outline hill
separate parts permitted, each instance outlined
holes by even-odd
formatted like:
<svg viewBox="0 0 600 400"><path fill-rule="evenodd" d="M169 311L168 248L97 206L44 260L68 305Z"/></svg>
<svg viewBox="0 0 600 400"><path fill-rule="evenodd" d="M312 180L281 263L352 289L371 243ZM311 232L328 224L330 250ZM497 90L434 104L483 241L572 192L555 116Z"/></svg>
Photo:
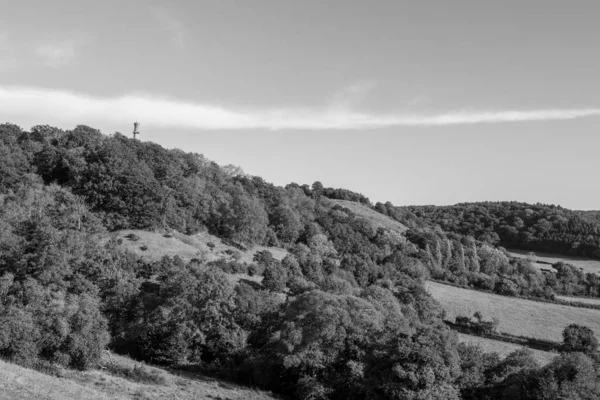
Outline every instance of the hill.
<svg viewBox="0 0 600 400"><path fill-rule="evenodd" d="M165 375L179 366L207 372L297 399L432 398L459 400L461 391L487 387L515 375L562 377L551 386L557 390L578 388L582 381L558 371L571 355L561 355L550 374L536 367L531 354L518 352L504 361L486 355L478 348L458 345L455 334L443 321L444 310L426 291L423 284L429 276L462 284L471 284L510 294L525 292L540 297L556 293L597 295L600 282L559 264L556 276L545 277L522 260L509 260L503 251L492 247L484 236L481 241L454 231L447 232L406 209L396 209L389 203L372 205L365 196L341 189L326 190L321 184L277 186L233 168L224 168L198 154L172 150L117 134L109 136L84 125L68 131L40 125L26 131L8 123L0 126L0 357L29 365L42 365L79 385L61 397L97 395L84 388L91 379L96 393L107 381L114 395L144 398L185 397L180 388L196 391L194 385ZM166 372L118 367L97 371L106 349L164 368ZM597 320L567 310L540 309L547 323L537 322L545 330L551 318L578 321L596 329ZM443 306L463 307L486 302L469 292L449 295ZM34 376L24 385L14 386L23 370L7 376L13 396L43 395L20 393L45 378ZM155 385L142 388L117 379L141 377ZM594 365L593 349L585 348L589 355L580 355L582 365ZM513 298L488 299L490 311ZM197 390L196 397L237 396ZM517 302L504 306L532 308ZM59 384L47 382L48 389Z"/></svg>
<svg viewBox="0 0 600 400"><path fill-rule="evenodd" d="M376 228L381 227L399 233L405 233L409 228L397 221L372 209L368 206L364 204L346 200L331 199L327 199L327 202L332 205L338 205L348 209L360 217L368 221Z"/></svg>
<svg viewBox="0 0 600 400"><path fill-rule="evenodd" d="M538 268L551 269L553 264L560 262L568 263L586 273L600 274L600 260L586 258L584 257L569 256L560 254L541 252L535 252L535 258ZM507 249L507 253L513 257L526 258L530 252L516 249Z"/></svg>
<svg viewBox="0 0 600 400"><path fill-rule="evenodd" d="M278 262L282 260L289 254L284 248L253 245L249 248L228 244L222 239L207 232L200 232L193 235L187 235L174 231L163 233L139 230L119 230L106 236L105 241L111 238L117 241L117 248L122 251L131 253L147 261L159 261L164 257L178 257L187 262L193 259L199 259L207 262L221 260L230 261L234 260L244 263L252 263L255 254L261 251L269 251Z"/></svg>
<svg viewBox="0 0 600 400"><path fill-rule="evenodd" d="M496 353L503 358L514 352L523 348L523 347L517 344L510 343L462 333L458 333L458 338L461 343L468 343L480 346L482 350L488 353ZM541 365L549 364L557 355L557 353L543 351L535 349L529 349L533 352L535 360Z"/></svg>
<svg viewBox="0 0 600 400"><path fill-rule="evenodd" d="M562 342L562 332L569 324L579 324L590 328L600 337L600 310L573 307L549 303L542 303L528 300L485 293L432 282L428 282L426 286L428 291L444 308L447 320L454 322L457 316L471 316L477 311L481 312L485 318L490 319L496 317L499 321L498 330L512 335L553 341L558 343Z"/></svg>
<svg viewBox="0 0 600 400"><path fill-rule="evenodd" d="M532 204L513 202L480 202L478 203L463 203L450 206L411 206L406 208L419 217L430 223L439 225L443 230L471 236L483 241L508 247L538 252L558 253L566 255L600 259L600 222L596 217L597 213L574 211L556 205Z"/></svg>
<svg viewBox="0 0 600 400"><path fill-rule="evenodd" d="M82 372L57 368L49 375L0 360L0 400L113 400L154 400L173 399L186 400L209 399L252 400L267 400L277 398L269 393L200 375L167 370L146 366L139 367L139 363L125 357L111 355L110 360L105 356L101 363L110 367Z"/></svg>

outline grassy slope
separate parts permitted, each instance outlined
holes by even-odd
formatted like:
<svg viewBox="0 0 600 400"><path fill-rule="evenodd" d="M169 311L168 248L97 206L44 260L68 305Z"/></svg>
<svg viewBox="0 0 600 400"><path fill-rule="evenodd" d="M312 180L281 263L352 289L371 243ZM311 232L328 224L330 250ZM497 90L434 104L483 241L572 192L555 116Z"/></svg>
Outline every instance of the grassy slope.
<svg viewBox="0 0 600 400"><path fill-rule="evenodd" d="M484 352L496 352L502 359L514 351L523 347L516 344L493 340L477 336L467 335L469 334L458 333L459 341L462 342L475 344L481 347ZM535 360L541 365L545 365L551 362L553 358L558 354L534 349L530 349L533 353Z"/></svg>
<svg viewBox="0 0 600 400"><path fill-rule="evenodd" d="M173 257L177 255L187 262L193 258L203 259L207 261L212 261L220 259L231 259L231 256L226 253L228 250L241 253L241 257L239 261L250 263L255 253L262 250L267 250L271 252L275 258L281 260L288 254L285 249L274 247L255 246L247 251L242 251L235 248L224 243L217 237L205 232L190 236L176 232L171 233L172 237L167 237L163 234L139 230L122 230L110 234L117 239L121 238L122 240L120 247L123 251L134 253L147 260L152 261L158 261L164 256ZM126 237L132 233L141 238L135 242ZM214 249L209 248L208 243L214 243ZM143 245L148 249L142 250Z"/></svg>
<svg viewBox="0 0 600 400"><path fill-rule="evenodd" d="M540 252L535 252L538 261L548 262L552 264L561 261L570 264L587 272L600 274L600 260L586 259L588 258L570 256ZM516 249L507 249L509 254L514 257L524 257L530 252ZM547 264L539 264L536 266L547 269L551 269L551 266Z"/></svg>
<svg viewBox="0 0 600 400"><path fill-rule="evenodd" d="M409 229L404 225L388 217L373 210L366 206L359 203L343 200L326 199L332 206L336 204L349 209L357 215L371 222L376 227L382 227L401 233Z"/></svg>
<svg viewBox="0 0 600 400"><path fill-rule="evenodd" d="M581 297L569 296L562 296L558 295L557 294L556 299L561 300L572 302L577 302L595 305L600 305L600 298Z"/></svg>
<svg viewBox="0 0 600 400"><path fill-rule="evenodd" d="M563 329L572 323L588 326L600 337L600 310L578 308L549 303L543 303L485 293L427 281L426 289L444 308L447 314L447 319L452 321L459 315L472 316L474 312L480 311L487 320L496 317L500 320L498 330L509 334L561 342Z"/></svg>
<svg viewBox="0 0 600 400"><path fill-rule="evenodd" d="M0 360L0 400L65 400L74 399L98 400L119 399L153 400L172 399L186 400L199 399L265 400L277 398L268 393L217 380L196 374L184 376L179 376L161 369L150 367L144 367L155 370L165 378L165 384L147 384L133 382L123 378L111 375L102 370L94 370L83 372L67 370L61 370L61 377L56 377L47 375L6 362ZM112 361L122 366L132 368L134 363L131 359L112 355Z"/></svg>

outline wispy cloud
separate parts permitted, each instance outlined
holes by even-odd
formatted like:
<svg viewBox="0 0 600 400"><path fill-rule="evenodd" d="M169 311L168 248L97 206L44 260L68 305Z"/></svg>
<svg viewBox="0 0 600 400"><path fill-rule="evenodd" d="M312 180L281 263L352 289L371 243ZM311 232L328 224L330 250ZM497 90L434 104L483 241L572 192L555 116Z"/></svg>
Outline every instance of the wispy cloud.
<svg viewBox="0 0 600 400"><path fill-rule="evenodd" d="M360 105L366 97L376 86L377 82L373 80L362 80L364 81L359 81L347 86L333 95L330 100L329 104L331 108L338 109L351 109Z"/></svg>
<svg viewBox="0 0 600 400"><path fill-rule="evenodd" d="M83 43L81 39L68 39L65 40L41 44L35 48L35 53L41 60L44 65L53 68L58 68L70 65L75 62L79 48Z"/></svg>
<svg viewBox="0 0 600 400"><path fill-rule="evenodd" d="M185 45L185 31L183 23L178 19L167 9L161 6L150 7L150 12L160 27L170 35L172 43L179 48L183 48Z"/></svg>
<svg viewBox="0 0 600 400"><path fill-rule="evenodd" d="M252 109L230 108L217 105L187 102L146 95L129 95L118 97L95 97L69 92L32 88L0 86L0 107L4 119L16 118L15 121L26 118L48 123L73 125L79 123L96 124L100 126L128 126L134 119L138 119L147 127L174 127L200 129L256 129L285 130L300 129L307 130L330 129L372 129L405 126L445 126L449 125L559 120L567 120L595 116L600 116L600 108L517 110L464 110L443 112L434 114L422 114L401 112L388 114L365 113L327 107L321 108L292 108Z"/></svg>

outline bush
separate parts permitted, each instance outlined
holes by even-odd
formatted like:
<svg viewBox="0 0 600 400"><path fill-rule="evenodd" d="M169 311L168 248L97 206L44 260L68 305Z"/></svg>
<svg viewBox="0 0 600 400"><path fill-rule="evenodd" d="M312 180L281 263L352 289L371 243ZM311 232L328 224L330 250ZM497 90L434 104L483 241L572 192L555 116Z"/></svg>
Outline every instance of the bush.
<svg viewBox="0 0 600 400"><path fill-rule="evenodd" d="M501 295L510 296L517 296L519 291L517 285L513 282L507 279L503 278L496 283L494 290L495 292Z"/></svg>
<svg viewBox="0 0 600 400"><path fill-rule="evenodd" d="M140 363L135 365L131 368L126 366L112 363L105 366L106 370L111 374L115 376L122 377L128 380L139 383L150 384L163 385L167 383L167 381L163 374L156 370L147 368Z"/></svg>
<svg viewBox="0 0 600 400"><path fill-rule="evenodd" d="M561 347L561 351L566 352L580 352L590 354L596 351L598 347L598 341L591 329L587 327L575 324L571 324L563 330L563 343Z"/></svg>
<svg viewBox="0 0 600 400"><path fill-rule="evenodd" d="M139 241L140 239L141 238L137 235L133 233L131 233L125 236L125 237L130 240L133 241Z"/></svg>

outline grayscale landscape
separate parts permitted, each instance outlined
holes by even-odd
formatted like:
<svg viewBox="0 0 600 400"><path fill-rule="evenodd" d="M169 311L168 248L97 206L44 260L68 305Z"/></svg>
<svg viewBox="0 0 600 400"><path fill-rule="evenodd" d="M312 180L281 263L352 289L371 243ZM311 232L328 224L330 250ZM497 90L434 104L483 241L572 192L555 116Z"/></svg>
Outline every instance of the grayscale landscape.
<svg viewBox="0 0 600 400"><path fill-rule="evenodd" d="M600 52L600 3L581 1L333 1L209 0L151 1L0 0L0 400L130 399L297 400L600 400L600 190L594 176L600 168Z"/></svg>

